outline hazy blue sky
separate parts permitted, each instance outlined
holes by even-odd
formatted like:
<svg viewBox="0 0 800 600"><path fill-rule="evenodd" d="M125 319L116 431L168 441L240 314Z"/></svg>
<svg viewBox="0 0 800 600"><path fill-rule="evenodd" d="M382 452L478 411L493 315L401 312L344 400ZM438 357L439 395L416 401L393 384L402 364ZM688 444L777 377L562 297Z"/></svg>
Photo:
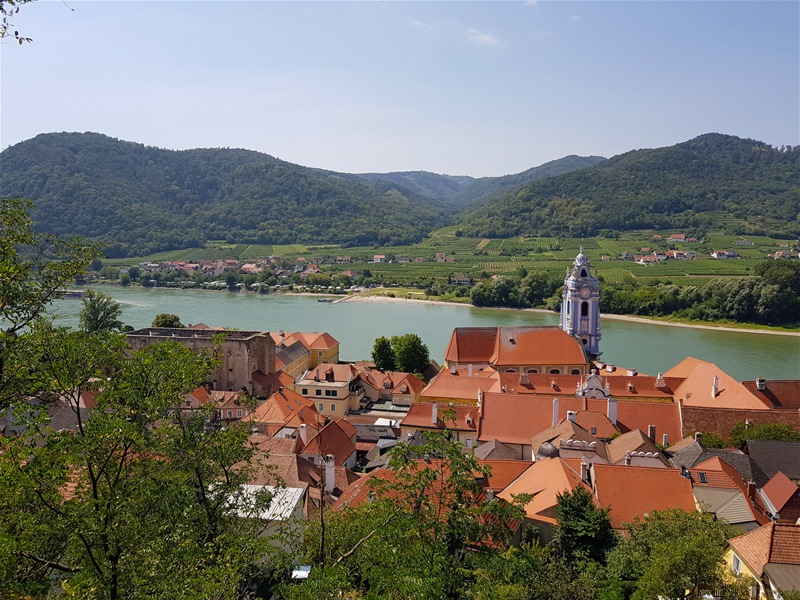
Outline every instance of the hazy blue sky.
<svg viewBox="0 0 800 600"><path fill-rule="evenodd" d="M796 1L461 2L69 1L42 0L23 7L13 24L34 43L22 46L7 41L1 44L0 144L2 148L48 131L95 131L126 140L167 148L238 147L261 151L294 163L346 172L421 170L477 176L511 174L569 154L612 156L633 149L671 145L711 131L759 139L775 146L800 144L800 4Z"/></svg>

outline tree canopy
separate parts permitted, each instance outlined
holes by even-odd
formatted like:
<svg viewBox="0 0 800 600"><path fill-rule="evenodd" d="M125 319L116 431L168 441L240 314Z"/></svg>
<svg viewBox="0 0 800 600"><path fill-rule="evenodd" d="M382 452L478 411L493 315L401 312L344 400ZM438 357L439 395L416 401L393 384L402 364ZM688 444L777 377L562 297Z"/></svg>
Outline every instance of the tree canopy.
<svg viewBox="0 0 800 600"><path fill-rule="evenodd" d="M122 312L122 307L119 303L109 296L101 292L90 289L85 291L83 298L84 307L80 314L80 323L82 330L88 333L94 333L98 331L116 331L122 329L124 324L118 319Z"/></svg>

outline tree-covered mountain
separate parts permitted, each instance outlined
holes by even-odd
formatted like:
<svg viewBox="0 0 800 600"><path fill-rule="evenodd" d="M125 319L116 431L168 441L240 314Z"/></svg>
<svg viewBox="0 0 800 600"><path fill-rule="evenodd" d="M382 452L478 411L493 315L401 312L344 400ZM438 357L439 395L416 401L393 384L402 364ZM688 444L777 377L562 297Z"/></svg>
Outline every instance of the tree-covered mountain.
<svg viewBox="0 0 800 600"><path fill-rule="evenodd" d="M637 150L616 156L593 167L544 179L513 190L495 201L481 202L462 216L463 234L491 237L504 237L516 235L594 235L605 232L657 227L663 228L707 229L721 224L707 213L722 213L746 221L749 230L798 234L800 230L800 147L774 148L758 141L719 134L707 134L670 147L647 150Z"/></svg>
<svg viewBox="0 0 800 600"><path fill-rule="evenodd" d="M597 156L584 157L571 155L529 169L521 173L495 177L474 178L465 176L440 175L424 171L358 174L357 177L371 181L387 181L410 193L442 202L456 208L463 208L479 202L485 202L509 190L546 178L587 168L607 159Z"/></svg>
<svg viewBox="0 0 800 600"><path fill-rule="evenodd" d="M370 183L285 162L260 152L235 149L167 150L121 141L95 133L59 133L42 135L8 148L0 154L0 189L5 197L25 197L34 201L36 227L58 234L78 234L107 241L109 256L144 255L157 251L204 245L207 240L222 239L239 242L274 243L404 244L414 242L444 223L444 210L429 200L408 197L383 180Z"/></svg>
<svg viewBox="0 0 800 600"><path fill-rule="evenodd" d="M7 197L25 197L34 201L36 228L61 235L78 234L105 241L109 256L144 255L158 251L200 246L213 239L241 243L334 243L342 246L415 243L436 228L459 220L463 234L490 237L521 235L584 235L651 227L703 231L719 225L720 213L742 220L753 231L800 233L800 147L776 149L757 141L712 133L666 148L633 151L611 158L569 156L514 175L478 179L421 172L377 174L343 174L295 165L259 152L237 149L166 150L123 141L94 133L58 133L41 135L0 152L0 192Z"/></svg>

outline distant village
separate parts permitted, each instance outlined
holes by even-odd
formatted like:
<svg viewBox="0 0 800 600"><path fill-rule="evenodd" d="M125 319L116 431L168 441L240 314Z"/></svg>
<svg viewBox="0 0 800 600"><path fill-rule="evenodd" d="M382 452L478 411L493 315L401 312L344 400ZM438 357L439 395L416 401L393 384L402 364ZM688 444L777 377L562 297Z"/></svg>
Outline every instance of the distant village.
<svg viewBox="0 0 800 600"><path fill-rule="evenodd" d="M379 371L372 362L340 362L340 342L326 332L252 331L229 330L203 323L186 328L145 328L126 333L133 350L168 339L196 350L207 349L220 334L219 364L206 384L195 389L176 410L193 411L202 406L214 406L213 426L247 426L253 446L268 454L278 473L253 473L252 486L274 486L278 478L284 482L278 520L304 519L316 514L323 507L335 511L370 501L370 480L390 477L389 450L401 442L415 448L431 433L446 431L483 464L491 467L491 477L479 479L488 497L511 501L518 494L532 495L514 537L519 540L527 528L535 527L545 543L553 534L557 496L580 487L590 491L598 506L609 507L612 526L622 532L626 523L669 508L708 512L733 526L742 535L731 539L727 560L731 571L752 577L756 598L778 598L778 590L800 589L800 443L750 440L742 450L706 448L703 435L728 436L735 425L783 424L800 431L800 380L736 380L713 363L688 357L664 373L642 374L632 365L616 365L601 359L600 287L582 250L571 265L564 283L560 326L455 328L441 363L433 360L425 373ZM226 260L168 264L167 268L201 270L216 275L235 265L241 272L312 273L321 261L314 259L287 271L268 260L243 264ZM63 403L51 409L55 428L75 427L76 409ZM645 261L695 258L691 250L647 254L621 257ZM87 417L95 406L93 393L83 394L77 412ZM6 436L13 434L14 423L4 423ZM348 263L351 257L339 256L336 263Z"/></svg>

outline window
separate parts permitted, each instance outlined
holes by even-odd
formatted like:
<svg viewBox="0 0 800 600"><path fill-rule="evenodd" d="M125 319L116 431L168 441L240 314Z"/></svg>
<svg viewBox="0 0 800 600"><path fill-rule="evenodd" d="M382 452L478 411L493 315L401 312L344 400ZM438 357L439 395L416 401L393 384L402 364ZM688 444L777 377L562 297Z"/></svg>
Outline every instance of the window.
<svg viewBox="0 0 800 600"><path fill-rule="evenodd" d="M581 317L588 317L589 307L588 302L582 302L581 305Z"/></svg>
<svg viewBox="0 0 800 600"><path fill-rule="evenodd" d="M560 369L556 368L554 368L549 370L549 374L559 374L561 373Z"/></svg>
<svg viewBox="0 0 800 600"><path fill-rule="evenodd" d="M322 357L323 356L323 352L322 351L318 351L318 357Z"/></svg>
<svg viewBox="0 0 800 600"><path fill-rule="evenodd" d="M237 418L241 418L242 416L242 409L237 409Z"/></svg>
<svg viewBox="0 0 800 600"><path fill-rule="evenodd" d="M336 410L336 406L335 404L331 404L330 407L331 412L335 412Z"/></svg>
<svg viewBox="0 0 800 600"><path fill-rule="evenodd" d="M571 375L581 375L581 370L579 369L572 369L570 372ZM584 342L585 344L585 341Z"/></svg>
<svg viewBox="0 0 800 600"><path fill-rule="evenodd" d="M466 438L465 443L465 445L467 449L471 449L473 445L473 443L472 438Z"/></svg>
<svg viewBox="0 0 800 600"><path fill-rule="evenodd" d="M735 574L741 574L742 568L742 562L736 554L733 554L732 565L732 572Z"/></svg>
<svg viewBox="0 0 800 600"><path fill-rule="evenodd" d="M319 408L319 412L325 411L324 410L324 404L320 403L318 406Z"/></svg>
<svg viewBox="0 0 800 600"><path fill-rule="evenodd" d="M592 435L596 435L597 431L596 427L590 427L590 432Z"/></svg>
<svg viewBox="0 0 800 600"><path fill-rule="evenodd" d="M227 410L227 418L232 418L232 410Z"/></svg>
<svg viewBox="0 0 800 600"><path fill-rule="evenodd" d="M580 276L583 277L587 277L587 271L584 269L582 269L580 273Z"/></svg>
<svg viewBox="0 0 800 600"><path fill-rule="evenodd" d="M302 388L302 392L301 390L302 395L307 396L308 394L308 388Z"/></svg>
<svg viewBox="0 0 800 600"><path fill-rule="evenodd" d="M316 396L321 396L322 394L322 390L318 389L316 391L315 389Z"/></svg>
<svg viewBox="0 0 800 600"><path fill-rule="evenodd" d="M704 472L699 472L698 475L700 483L704 483L704 484L708 482L707 479L707 474Z"/></svg>

